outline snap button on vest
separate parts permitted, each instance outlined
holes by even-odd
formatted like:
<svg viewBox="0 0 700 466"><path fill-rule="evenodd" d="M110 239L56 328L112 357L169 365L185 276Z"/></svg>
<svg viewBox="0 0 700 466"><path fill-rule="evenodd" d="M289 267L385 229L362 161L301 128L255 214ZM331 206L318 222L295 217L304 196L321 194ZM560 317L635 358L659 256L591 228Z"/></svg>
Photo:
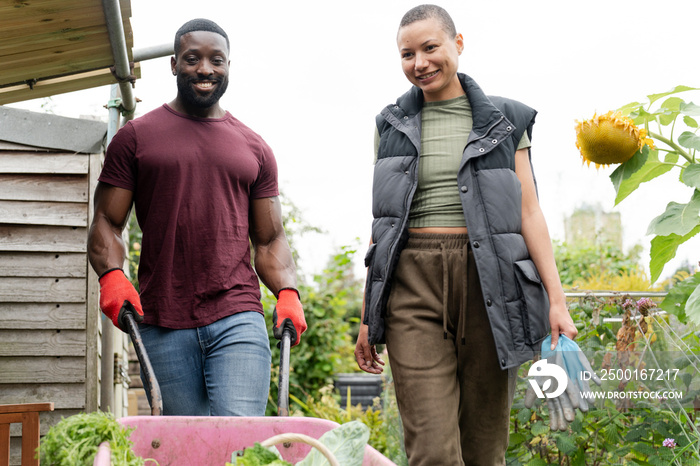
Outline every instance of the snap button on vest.
<svg viewBox="0 0 700 466"><path fill-rule="evenodd" d="M494 144L495 144L499 141L497 139L493 139L492 142Z"/></svg>
<svg viewBox="0 0 700 466"><path fill-rule="evenodd" d="M477 241L476 240L473 244L474 249L475 248L479 248L480 246L479 242Z"/></svg>
<svg viewBox="0 0 700 466"><path fill-rule="evenodd" d="M468 187L466 186L461 186L461 192L466 193L468 191Z"/></svg>
<svg viewBox="0 0 700 466"><path fill-rule="evenodd" d="M487 306L489 306L489 308L492 304L492 300L488 299L486 302Z"/></svg>
<svg viewBox="0 0 700 466"><path fill-rule="evenodd" d="M479 148L479 152L484 152L485 150L483 147L481 148Z"/></svg>

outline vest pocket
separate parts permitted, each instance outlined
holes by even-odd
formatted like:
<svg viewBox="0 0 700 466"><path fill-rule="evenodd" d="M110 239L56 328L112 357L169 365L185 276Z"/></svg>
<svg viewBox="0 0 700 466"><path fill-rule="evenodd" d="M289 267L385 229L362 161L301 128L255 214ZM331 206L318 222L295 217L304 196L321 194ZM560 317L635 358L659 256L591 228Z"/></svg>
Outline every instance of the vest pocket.
<svg viewBox="0 0 700 466"><path fill-rule="evenodd" d="M365 267L369 267L371 265L374 254L375 249L376 247L376 243L372 243L369 247L365 256L364 261Z"/></svg>
<svg viewBox="0 0 700 466"><path fill-rule="evenodd" d="M525 259L514 263L515 267L516 281L520 290L522 302L521 315L525 337L525 341L527 345L536 345L550 332L549 317L549 302L547 294L534 264L531 259Z"/></svg>
<svg viewBox="0 0 700 466"><path fill-rule="evenodd" d="M364 265L368 268L367 273L364 293L365 295L365 310L364 315L363 324L368 324L369 320L371 295L373 278L373 261L376 243L372 243L369 247L364 259Z"/></svg>

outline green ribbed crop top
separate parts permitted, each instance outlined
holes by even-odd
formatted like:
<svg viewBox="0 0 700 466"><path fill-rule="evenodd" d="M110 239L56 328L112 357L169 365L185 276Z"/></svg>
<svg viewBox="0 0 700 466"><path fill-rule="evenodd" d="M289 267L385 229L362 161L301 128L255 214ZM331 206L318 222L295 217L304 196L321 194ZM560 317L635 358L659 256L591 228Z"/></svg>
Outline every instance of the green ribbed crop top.
<svg viewBox="0 0 700 466"><path fill-rule="evenodd" d="M425 102L422 111L421 148L418 177L418 185L412 201L409 217L409 228L432 227L465 227L465 221L457 184L457 173L467 141L473 125L471 107L466 95L457 98L435 102ZM517 149L531 147L527 133L523 133ZM375 131L375 161L379 143L379 136Z"/></svg>

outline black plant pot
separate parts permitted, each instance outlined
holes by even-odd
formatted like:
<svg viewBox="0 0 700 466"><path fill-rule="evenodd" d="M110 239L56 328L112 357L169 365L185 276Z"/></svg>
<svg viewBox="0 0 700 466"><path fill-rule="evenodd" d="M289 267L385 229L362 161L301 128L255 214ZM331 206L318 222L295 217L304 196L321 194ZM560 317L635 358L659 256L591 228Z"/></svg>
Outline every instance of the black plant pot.
<svg viewBox="0 0 700 466"><path fill-rule="evenodd" d="M341 398L340 406L344 408L347 404L349 394L351 406L355 406L360 403L364 409L373 405L374 399L381 396L383 388L382 382L382 376L378 374L370 374L349 373L345 374L336 374L335 388L339 391Z"/></svg>

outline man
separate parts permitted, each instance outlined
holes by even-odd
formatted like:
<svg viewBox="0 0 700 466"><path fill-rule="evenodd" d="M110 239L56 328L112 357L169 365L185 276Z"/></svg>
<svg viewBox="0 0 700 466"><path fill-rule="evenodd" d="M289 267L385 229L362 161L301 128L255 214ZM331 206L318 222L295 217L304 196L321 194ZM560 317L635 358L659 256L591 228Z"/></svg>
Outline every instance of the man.
<svg viewBox="0 0 700 466"><path fill-rule="evenodd" d="M275 158L263 139L224 110L218 102L229 84L229 41L225 31L212 21L197 18L184 24L176 33L171 70L177 78L177 96L172 102L124 125L111 141L95 193L95 214L88 238L89 261L100 278L100 308L120 328L120 309L127 300L135 309L141 333L162 391L164 415L263 415L268 397L271 359L257 276L279 299L273 316L275 337L280 338L284 327L292 330L292 345L297 345L307 326L296 285L296 269L282 225ZM121 236L133 202L143 235L139 272L140 297L122 271L126 249ZM249 238L254 247L254 270L251 264Z"/></svg>

